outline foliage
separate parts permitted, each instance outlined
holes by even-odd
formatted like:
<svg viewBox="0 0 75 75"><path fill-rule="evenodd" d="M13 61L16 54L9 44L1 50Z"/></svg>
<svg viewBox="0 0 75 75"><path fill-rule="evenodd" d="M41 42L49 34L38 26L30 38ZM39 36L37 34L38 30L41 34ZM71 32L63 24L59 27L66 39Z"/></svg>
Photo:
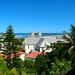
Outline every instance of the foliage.
<svg viewBox="0 0 75 75"><path fill-rule="evenodd" d="M68 51L68 52L71 57L70 62L71 60L72 67L75 68L75 26L73 25L71 25L71 31L69 35L66 31L65 33L65 37L68 41L70 45L68 48L69 48Z"/></svg>
<svg viewBox="0 0 75 75"><path fill-rule="evenodd" d="M2 57L0 57L0 65L1 63L0 68L0 75L35 75L36 73L34 66L34 62L31 60L26 60L25 62L18 58L17 57L14 61L14 66L16 66L10 69L8 69L6 63Z"/></svg>
<svg viewBox="0 0 75 75"><path fill-rule="evenodd" d="M59 60L60 59L55 59L55 61L51 63L51 67L50 67L49 71L51 75L65 75L71 68L71 62L67 62L67 61L63 59Z"/></svg>
<svg viewBox="0 0 75 75"><path fill-rule="evenodd" d="M53 50L50 54L49 52L49 56L51 59L52 60L51 56L52 57L53 57L54 60L54 57L57 57L59 60L63 58L67 60L70 60L71 59L71 55L69 55L68 51L70 44L71 43L53 43L52 46Z"/></svg>
<svg viewBox="0 0 75 75"><path fill-rule="evenodd" d="M17 58L13 58L13 65L17 68L21 69L24 68L25 64L24 61L22 61L18 56Z"/></svg>
<svg viewBox="0 0 75 75"><path fill-rule="evenodd" d="M11 75L20 75L19 72L18 72L16 67L15 67L11 69L9 73Z"/></svg>
<svg viewBox="0 0 75 75"><path fill-rule="evenodd" d="M4 71L6 71L6 73L5 73L6 75L35 75L34 62L33 61L27 60L25 62L20 59L19 59L19 57L16 55L16 52L23 50L23 48L21 47L22 46L22 43L24 39L16 39L13 31L13 29L11 25L9 25L5 34L4 43L5 43L5 48L7 49L4 51L4 54L6 54L8 57L7 59L4 60L7 62L5 64L6 64L6 66L4 65L4 68L1 67L1 69L3 69L2 71L0 71L0 74L3 75ZM11 58L11 54L15 54L15 57ZM8 70L5 70L7 68ZM7 67L5 68L5 67ZM4 69L5 68L5 69Z"/></svg>
<svg viewBox="0 0 75 75"><path fill-rule="evenodd" d="M2 75L6 73L8 69L6 63L3 58L4 57L0 57L0 75Z"/></svg>
<svg viewBox="0 0 75 75"><path fill-rule="evenodd" d="M6 32L4 41L6 45L6 49L10 51L14 50L15 44L15 37L12 26L10 25L9 25Z"/></svg>
<svg viewBox="0 0 75 75"><path fill-rule="evenodd" d="M69 62L71 58L71 57L68 53L68 48L70 44L64 43L56 43L52 44L53 51L49 53L40 55L38 56L37 57L35 61L35 64L36 70L39 74L40 75L49 75L49 74L54 75L63 75L64 74L71 69L71 62ZM66 52L65 53L65 51L66 51ZM63 64L63 65L62 66L62 64ZM64 66L65 66L65 67L64 68ZM48 74L47 74L47 73L48 73Z"/></svg>
<svg viewBox="0 0 75 75"><path fill-rule="evenodd" d="M70 44L69 51L68 49L69 54L74 54L75 52L75 41L74 43L75 39L75 26L73 25L71 25L71 31L69 35L66 31L65 33L65 37L71 45Z"/></svg>
<svg viewBox="0 0 75 75"><path fill-rule="evenodd" d="M17 52L21 50L23 50L22 45L22 43L24 39L16 39L11 25L9 25L6 32L4 42L6 47L6 51L3 52L8 56L8 59L4 60L1 56L0 59L0 75L37 75L35 74L42 75L65 75L70 70L75 70L75 69L72 68L75 68L75 26L73 25L71 25L71 33L69 34L65 32L68 35L65 35L67 40L68 40L68 43L54 43L50 45L52 46L47 46L47 48L52 48L53 51L49 53L44 54L44 52L36 57L35 61L34 61L30 59L27 60L26 58L25 61L23 61L16 55L16 51ZM11 58L11 54L14 53L15 55L15 57L13 58Z"/></svg>
<svg viewBox="0 0 75 75"><path fill-rule="evenodd" d="M12 61L11 54L13 54L11 53L16 54L15 51L16 45L15 41L15 37L12 26L10 25L9 25L6 32L4 40L7 53L8 58L7 58L6 62L7 61L8 68L10 68L11 70L13 62Z"/></svg>
<svg viewBox="0 0 75 75"><path fill-rule="evenodd" d="M34 62L35 61L31 60L26 59L25 62L25 69L27 74L31 74L35 75L36 71L34 66Z"/></svg>
<svg viewBox="0 0 75 75"><path fill-rule="evenodd" d="M17 45L22 46L22 44L24 40L23 38L20 38L15 40Z"/></svg>
<svg viewBox="0 0 75 75"><path fill-rule="evenodd" d="M75 68L72 68L74 69L69 70L65 75L75 75Z"/></svg>
<svg viewBox="0 0 75 75"><path fill-rule="evenodd" d="M16 47L15 50L16 53L20 51L23 51L25 49L22 47Z"/></svg>
<svg viewBox="0 0 75 75"><path fill-rule="evenodd" d="M47 64L48 62L49 61L47 56L43 54L39 55L38 55L35 60L35 68L38 74L41 75L44 71L46 73L49 65Z"/></svg>
<svg viewBox="0 0 75 75"><path fill-rule="evenodd" d="M36 72L34 66L34 61L32 60L28 60L22 61L22 60L18 58L14 60L14 66L15 66L17 70L20 75L26 75L24 74L29 75L35 75Z"/></svg>

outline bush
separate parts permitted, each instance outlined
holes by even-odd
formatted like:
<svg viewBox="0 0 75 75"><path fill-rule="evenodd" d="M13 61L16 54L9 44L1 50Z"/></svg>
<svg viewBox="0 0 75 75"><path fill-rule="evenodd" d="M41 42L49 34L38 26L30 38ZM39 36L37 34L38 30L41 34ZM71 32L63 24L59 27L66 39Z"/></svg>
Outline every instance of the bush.
<svg viewBox="0 0 75 75"><path fill-rule="evenodd" d="M51 75L65 75L71 68L72 70L71 64L72 63L68 61L68 62L64 59L58 60L60 59L56 59L54 63L53 61L51 64L51 68L49 70L51 71L49 71Z"/></svg>

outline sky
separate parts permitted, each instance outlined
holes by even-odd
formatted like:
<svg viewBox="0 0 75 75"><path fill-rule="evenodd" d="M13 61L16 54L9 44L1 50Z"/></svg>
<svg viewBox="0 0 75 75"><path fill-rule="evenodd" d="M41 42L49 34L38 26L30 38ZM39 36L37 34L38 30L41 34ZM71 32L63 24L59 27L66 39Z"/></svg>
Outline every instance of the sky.
<svg viewBox="0 0 75 75"><path fill-rule="evenodd" d="M56 33L62 33L64 31L70 32L70 27L71 29L70 25L72 24L75 25L75 0L0 0L0 32L6 32L8 25L10 25L10 23L13 27L14 32L17 33L23 33L38 32Z"/></svg>

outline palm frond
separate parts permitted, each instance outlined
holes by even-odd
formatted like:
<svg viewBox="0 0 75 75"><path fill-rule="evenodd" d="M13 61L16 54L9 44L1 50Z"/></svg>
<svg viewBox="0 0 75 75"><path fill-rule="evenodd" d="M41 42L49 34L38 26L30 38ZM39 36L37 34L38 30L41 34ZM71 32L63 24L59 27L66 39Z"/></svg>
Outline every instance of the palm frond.
<svg viewBox="0 0 75 75"><path fill-rule="evenodd" d="M74 45L70 47L68 53L70 54L74 48Z"/></svg>
<svg viewBox="0 0 75 75"><path fill-rule="evenodd" d="M64 31L65 37L70 43L74 44L73 40L70 34L66 32L65 33Z"/></svg>
<svg viewBox="0 0 75 75"><path fill-rule="evenodd" d="M71 24L71 32L74 37L75 37L75 26Z"/></svg>

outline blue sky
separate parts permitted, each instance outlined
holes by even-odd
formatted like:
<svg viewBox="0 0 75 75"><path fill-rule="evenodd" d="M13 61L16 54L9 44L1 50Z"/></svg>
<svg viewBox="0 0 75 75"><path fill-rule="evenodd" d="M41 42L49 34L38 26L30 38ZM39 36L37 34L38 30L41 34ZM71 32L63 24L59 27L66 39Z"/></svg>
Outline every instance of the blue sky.
<svg viewBox="0 0 75 75"><path fill-rule="evenodd" d="M75 0L0 0L0 32L6 32L6 29L11 22L12 25L15 33L22 33L37 32L42 32L57 33L63 33L61 32L65 31L69 32L70 28L70 27L71 24L75 24Z"/></svg>

